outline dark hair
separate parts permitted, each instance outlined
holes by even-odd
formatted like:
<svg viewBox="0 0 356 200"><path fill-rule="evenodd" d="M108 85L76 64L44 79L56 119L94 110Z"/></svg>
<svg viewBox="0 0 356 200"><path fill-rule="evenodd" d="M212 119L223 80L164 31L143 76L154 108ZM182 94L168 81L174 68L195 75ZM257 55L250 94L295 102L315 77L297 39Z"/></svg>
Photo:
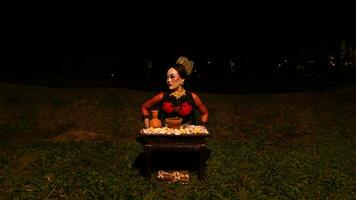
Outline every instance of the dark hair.
<svg viewBox="0 0 356 200"><path fill-rule="evenodd" d="M172 64L174 65L169 65L167 71L171 68L174 68L178 73L182 79L186 79L188 76L184 65L180 64Z"/></svg>

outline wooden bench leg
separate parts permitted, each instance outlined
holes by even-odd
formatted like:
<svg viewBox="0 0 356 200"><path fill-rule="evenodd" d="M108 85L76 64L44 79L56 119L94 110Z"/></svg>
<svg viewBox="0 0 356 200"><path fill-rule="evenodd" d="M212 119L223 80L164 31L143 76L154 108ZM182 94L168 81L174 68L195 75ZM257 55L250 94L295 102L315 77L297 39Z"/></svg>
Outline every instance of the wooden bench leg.
<svg viewBox="0 0 356 200"><path fill-rule="evenodd" d="M144 147L145 163L145 174L146 178L150 179L152 167L152 151L150 147L146 146Z"/></svg>
<svg viewBox="0 0 356 200"><path fill-rule="evenodd" d="M199 153L199 168L198 177L200 181L205 181L206 175L206 167L204 155L205 147L201 147L203 148L200 148Z"/></svg>

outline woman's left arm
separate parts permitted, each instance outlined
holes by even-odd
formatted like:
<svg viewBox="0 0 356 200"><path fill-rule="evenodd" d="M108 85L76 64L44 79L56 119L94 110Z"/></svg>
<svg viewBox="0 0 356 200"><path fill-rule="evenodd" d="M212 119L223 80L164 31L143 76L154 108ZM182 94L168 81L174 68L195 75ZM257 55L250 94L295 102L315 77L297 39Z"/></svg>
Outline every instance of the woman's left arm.
<svg viewBox="0 0 356 200"><path fill-rule="evenodd" d="M192 92L192 96L195 104L199 111L201 115L200 121L203 123L207 123L208 121L208 110L204 104L200 99L198 95Z"/></svg>

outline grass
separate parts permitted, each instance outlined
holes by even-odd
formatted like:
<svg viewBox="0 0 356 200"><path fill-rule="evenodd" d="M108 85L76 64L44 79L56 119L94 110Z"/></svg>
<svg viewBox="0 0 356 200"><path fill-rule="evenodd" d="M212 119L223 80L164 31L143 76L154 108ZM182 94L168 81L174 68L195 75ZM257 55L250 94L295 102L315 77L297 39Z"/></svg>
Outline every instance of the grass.
<svg viewBox="0 0 356 200"><path fill-rule="evenodd" d="M323 92L303 93L233 95L200 93L210 112L209 131L215 136L208 140L208 148L212 151L208 162L208 174L206 182L199 182L195 173L188 185L170 184L153 179L150 181L143 178L133 164L138 155L144 150L135 139L136 134L143 126L140 116L140 104L155 93L115 88L52 88L0 83L0 199L355 199L356 172L355 134L356 126L356 87ZM66 133L75 129L108 136L107 140L88 138L74 139ZM54 138L67 135L66 139L59 141Z"/></svg>

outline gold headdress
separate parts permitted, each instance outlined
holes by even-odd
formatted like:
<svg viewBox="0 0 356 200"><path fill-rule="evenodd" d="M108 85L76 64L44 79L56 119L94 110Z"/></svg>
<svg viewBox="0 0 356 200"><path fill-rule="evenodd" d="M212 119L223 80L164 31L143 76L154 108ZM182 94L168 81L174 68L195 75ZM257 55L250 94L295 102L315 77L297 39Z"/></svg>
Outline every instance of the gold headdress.
<svg viewBox="0 0 356 200"><path fill-rule="evenodd" d="M194 62L189 60L187 57L182 56L178 58L176 62L178 64L182 64L185 68L187 75L190 75L192 71L194 66Z"/></svg>

